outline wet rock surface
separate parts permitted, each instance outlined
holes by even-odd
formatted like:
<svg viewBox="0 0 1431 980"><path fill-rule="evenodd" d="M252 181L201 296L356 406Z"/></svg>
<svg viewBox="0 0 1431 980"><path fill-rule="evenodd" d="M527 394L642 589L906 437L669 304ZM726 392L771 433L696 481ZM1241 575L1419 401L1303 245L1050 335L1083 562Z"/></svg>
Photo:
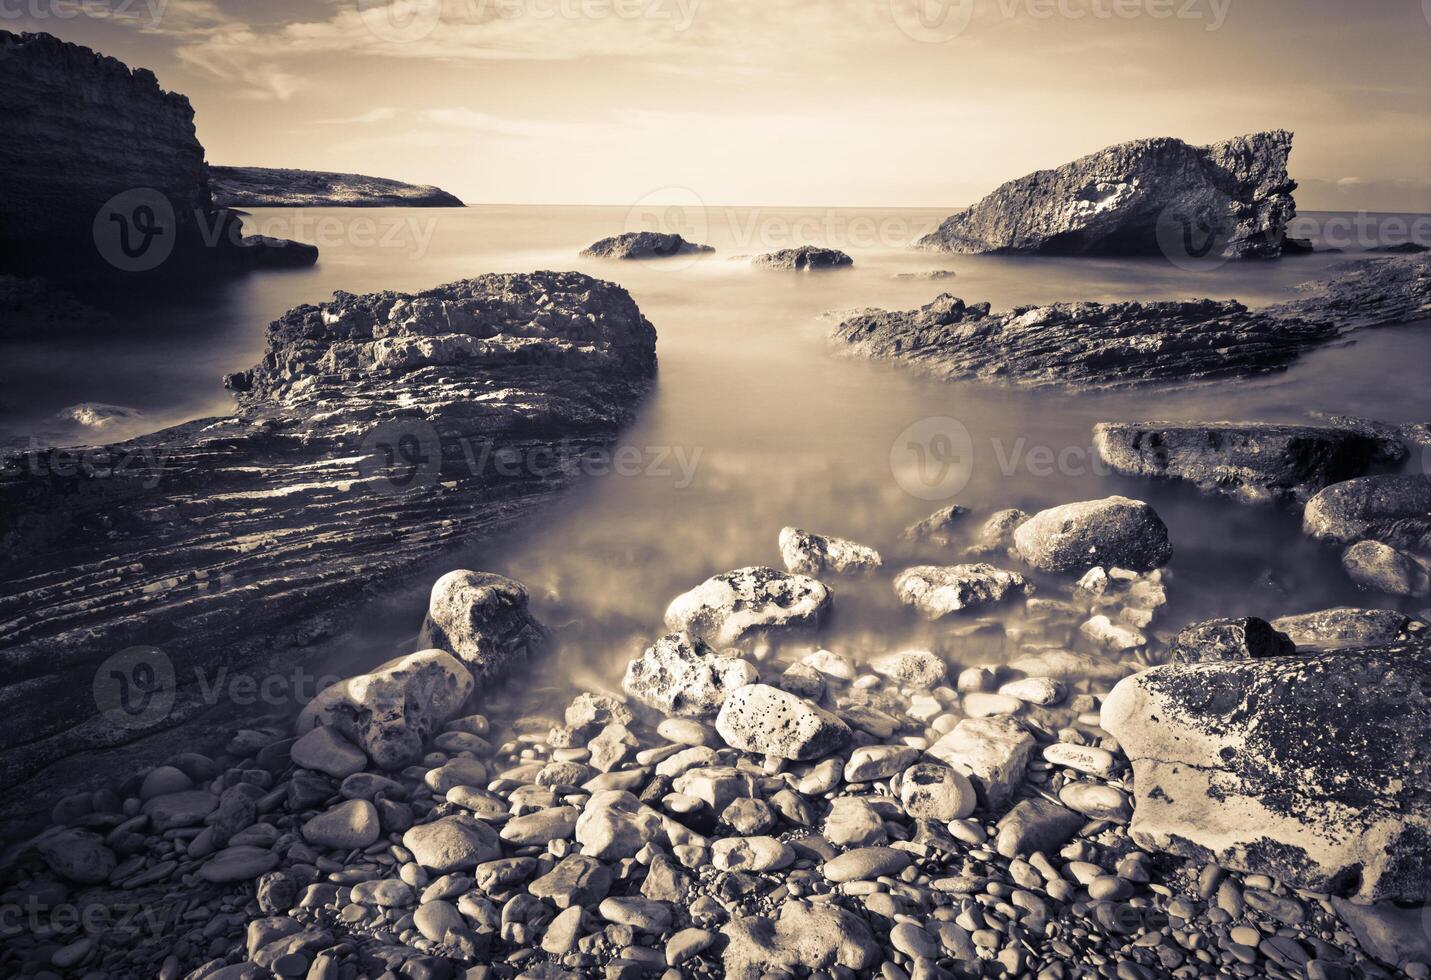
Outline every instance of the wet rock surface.
<svg viewBox="0 0 1431 980"><path fill-rule="evenodd" d="M726 646L752 635L781 631L810 629L820 625L831 606L831 591L820 581L805 575L793 575L763 566L752 566L717 575L674 599L666 611L665 622L668 629L688 632L719 646Z"/></svg>
<svg viewBox="0 0 1431 980"><path fill-rule="evenodd" d="M788 271L810 271L832 269L853 266L853 260L848 254L838 250L805 245L755 256L751 260L752 267Z"/></svg>
<svg viewBox="0 0 1431 980"><path fill-rule="evenodd" d="M1344 481L1327 488L1309 500L1303 514L1303 529L1309 535L1323 541L1346 544L1368 539L1425 552L1431 552L1431 475L1373 476Z"/></svg>
<svg viewBox="0 0 1431 980"><path fill-rule="evenodd" d="M1041 171L1007 182L982 200L951 217L918 243L925 248L963 253L1032 252L1055 254L1157 254L1181 243L1167 238L1186 226L1214 230L1218 256L1272 258L1281 254L1286 223L1295 215L1294 182L1287 174L1293 134L1279 130L1246 135L1202 148L1171 138L1144 139L1112 146L1052 170Z"/></svg>
<svg viewBox="0 0 1431 980"><path fill-rule="evenodd" d="M1116 496L1103 499L1066 504L1040 512L1018 525L1012 537L1022 559L1041 571L1080 574L1095 566L1114 565L1137 571L1148 571L1165 565L1172 559L1172 547L1166 527L1153 509L1144 502Z"/></svg>
<svg viewBox="0 0 1431 980"><path fill-rule="evenodd" d="M644 259L713 252L712 246L689 242L677 234L644 231L625 233L599 240L580 252L582 256L613 259Z"/></svg>
<svg viewBox="0 0 1431 980"><path fill-rule="evenodd" d="M131 647L155 648L178 680L172 710L157 713L165 725L186 723L205 705L194 680L220 657L231 674L293 666L341 635L342 611L400 584L407 572L458 544L491 535L528 516L578 476L581 455L610 442L653 382L655 333L624 289L574 272L482 276L418 293L339 294L329 303L299 306L271 325L263 362L230 380L240 403L234 416L203 419L95 452L107 469L58 469L44 452L7 457L0 472L1 555L0 641L13 653L0 695L6 812L18 813L36 805L23 780L49 765L49 785L97 775L84 763L55 767L80 750L132 741L161 727L142 717L97 714L92 682L100 662ZM538 459L543 465L493 465L498 453L509 462Z"/></svg>
<svg viewBox="0 0 1431 980"><path fill-rule="evenodd" d="M946 293L915 311L866 310L843 318L831 331L830 342L837 353L899 362L945 380L968 379L1019 386L1082 389L1116 388L1153 383L1175 384L1264 374L1286 368L1306 350L1331 342L1354 329L1409 323L1431 317L1431 258L1363 260L1333 269L1327 279L1306 287L1299 299L1255 310L1233 300L1053 304L993 312L988 303L971 303Z"/></svg>

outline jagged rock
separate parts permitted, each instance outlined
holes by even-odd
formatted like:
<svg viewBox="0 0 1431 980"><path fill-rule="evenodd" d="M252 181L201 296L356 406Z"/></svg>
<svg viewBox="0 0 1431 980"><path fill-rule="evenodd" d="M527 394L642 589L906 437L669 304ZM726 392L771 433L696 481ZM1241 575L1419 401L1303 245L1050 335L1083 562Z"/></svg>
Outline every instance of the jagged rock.
<svg viewBox="0 0 1431 980"><path fill-rule="evenodd" d="M1403 475L1399 476L1370 476L1338 483L1328 487L1309 500L1303 512L1303 531L1319 540L1347 544L1366 539L1423 552L1431 552L1431 475Z"/></svg>
<svg viewBox="0 0 1431 980"><path fill-rule="evenodd" d="M1374 647L1402 643L1424 633L1425 625L1396 610L1337 607L1330 609L1282 617L1271 622L1272 628L1287 635L1298 649L1331 650Z"/></svg>
<svg viewBox="0 0 1431 980"><path fill-rule="evenodd" d="M1353 433L1376 443L1376 462L1394 464L1403 462L1408 457L1410 446L1431 445L1431 423L1409 423L1398 426L1369 419L1313 410L1312 415L1331 427Z"/></svg>
<svg viewBox="0 0 1431 980"><path fill-rule="evenodd" d="M850 741L851 731L841 719L809 701L769 685L753 684L738 689L727 696L716 720L716 729L728 745L744 751L798 761L815 759L839 750Z"/></svg>
<svg viewBox="0 0 1431 980"><path fill-rule="evenodd" d="M193 109L185 96L162 90L154 74L46 34L0 32L0 112L6 120L6 139L0 147L0 171L7 175L7 192L0 204L0 270L15 272L47 272L67 276L105 274L121 284L133 284L138 273L185 275L276 265L311 265L317 258L316 247L272 239L244 239L238 214L213 206L203 150L195 134ZM106 214L132 224L132 239L119 239L119 225L97 226L97 217ZM113 243L95 228L115 231ZM140 237L152 223L152 235Z"/></svg>
<svg viewBox="0 0 1431 980"><path fill-rule="evenodd" d="M677 234L643 231L625 233L600 240L580 252L581 256L614 259L644 259L696 253L707 253L715 251L711 246L689 242Z"/></svg>
<svg viewBox="0 0 1431 980"><path fill-rule="evenodd" d="M1282 497L1304 501L1328 485L1363 475L1382 454L1378 441L1339 428L1226 422L1188 423L1140 422L1136 423L1100 423L1094 427L1093 442L1100 457L1116 472L1138 476L1179 478L1195 483L1201 490L1225 493L1253 503Z"/></svg>
<svg viewBox="0 0 1431 980"><path fill-rule="evenodd" d="M1363 262L1333 269L1326 280L1304 288L1302 298L1254 311L1233 300L1053 304L991 313L989 303L970 304L947 293L913 311L865 310L846 317L831 332L830 342L838 352L876 359L896 360L942 379L972 379L1031 387L1113 388L1152 383L1179 384L1217 378L1257 375L1284 369L1307 349L1331 342L1350 330L1413 322L1431 316L1431 256Z"/></svg>
<svg viewBox="0 0 1431 980"><path fill-rule="evenodd" d="M757 682L758 673L754 665L743 659L717 654L702 640L685 632L675 632L662 637L645 650L642 656L629 662L623 681L623 689L628 695L665 714L693 718L714 718L730 691Z"/></svg>
<svg viewBox="0 0 1431 980"><path fill-rule="evenodd" d="M443 575L432 587L428 611L418 638L419 647L445 649L463 662L479 685L499 679L513 667L524 663L546 641L546 630L528 611L529 598L526 588L517 581L491 573L457 570Z"/></svg>
<svg viewBox="0 0 1431 980"><path fill-rule="evenodd" d="M422 756L423 743L443 722L455 716L475 687L471 673L448 652L432 649L388 661L370 673L354 677L324 689L302 712L295 727L300 734L318 725L331 726L360 746L377 765L390 770L413 762Z"/></svg>
<svg viewBox="0 0 1431 980"><path fill-rule="evenodd" d="M338 294L330 303L298 306L271 325L262 363L229 379L240 403L236 416L199 420L91 453L96 463L116 470L56 472L48 453L23 453L0 460L0 642L12 653L0 687L0 793L10 814L46 804L23 780L47 765L54 784L98 775L72 756L86 748L134 742L136 733L188 723L201 711L215 711L194 678L212 675L217 650L231 675L290 674L308 658L327 656L358 606L411 585L413 571L430 569L450 549L507 531L581 476L581 459L613 440L655 378L655 331L623 289L583 274L546 272L484 276L415 293ZM97 712L93 682L105 658L138 643L152 645L159 668L171 663L176 681L172 702L137 720L122 711Z"/></svg>
<svg viewBox="0 0 1431 980"><path fill-rule="evenodd" d="M1377 541L1361 541L1351 546L1343 553L1342 564L1351 579L1360 587L1395 595L1414 597L1424 597L1431 593L1431 564L1415 556Z"/></svg>
<svg viewBox="0 0 1431 980"><path fill-rule="evenodd" d="M1296 646L1286 634L1277 630L1267 621L1252 617L1207 620L1191 624L1180 631L1169 646L1169 659L1176 663L1194 663L1202 661L1237 660L1290 655L1296 652Z"/></svg>
<svg viewBox="0 0 1431 980"><path fill-rule="evenodd" d="M773 971L795 975L799 971L821 972L850 971L858 973L876 965L880 956L880 947L865 921L847 910L831 904L812 905L796 900L787 900L780 908L778 917L748 916L734 918L722 929L728 941L722 955L723 976L730 980L759 980Z"/></svg>
<svg viewBox="0 0 1431 980"><path fill-rule="evenodd" d="M894 580L894 589L901 602L917 609L927 619L938 619L954 613L1000 602L1012 596L1029 594L1032 588L1023 575L982 563L950 566L916 566L902 570Z"/></svg>
<svg viewBox="0 0 1431 980"><path fill-rule="evenodd" d="M1097 500L1075 502L1041 511L1018 526L1014 533L1015 546L1024 561L1042 571L1082 574L1094 566L1115 566L1136 571L1147 571L1166 565L1172 558L1172 548L1166 527L1153 509L1144 502L1118 496Z"/></svg>
<svg viewBox="0 0 1431 980"><path fill-rule="evenodd" d="M952 544L958 526L969 513L969 509L955 503L940 509L926 518L906 528L902 536L907 543L927 543L942 547L946 547Z"/></svg>
<svg viewBox="0 0 1431 980"><path fill-rule="evenodd" d="M1116 738L1133 764L1136 801L1131 833L1140 846L1274 877L1290 886L1318 892L1351 893L1362 901L1431 899L1429 756L1424 734L1431 719L1431 658L1424 646L1160 666L1123 680L1103 702L1101 726Z"/></svg>
<svg viewBox="0 0 1431 980"><path fill-rule="evenodd" d="M1293 134L1279 130L1238 137L1205 147L1195 147L1173 138L1142 139L1105 148L1054 170L1043 170L1003 184L984 199L951 217L918 243L921 247L952 252L1039 252L1055 254L1157 254L1169 245L1164 236L1194 227L1214 237L1217 256L1271 258L1281 254L1286 223L1295 216L1294 183L1286 172Z"/></svg>
<svg viewBox="0 0 1431 980"><path fill-rule="evenodd" d="M1019 509L1006 509L994 513L989 517L981 528L974 544L970 550L976 554L987 554L1000 551L1016 554L1016 547L1014 543L1014 533L1020 525L1027 521L1030 515Z"/></svg>
<svg viewBox="0 0 1431 980"><path fill-rule="evenodd" d="M435 186L410 184L395 180L353 174L263 167L210 165L207 169L211 191L216 205L229 208L286 207L464 207L461 199Z"/></svg>
<svg viewBox="0 0 1431 980"><path fill-rule="evenodd" d="M927 750L927 754L950 766L969 778L979 794L980 800L987 808L995 809L1003 805L1022 781L1028 760L1037 744L1033 736L1017 722L1007 717L965 718Z"/></svg>
<svg viewBox="0 0 1431 980"><path fill-rule="evenodd" d="M684 631L722 647L733 645L749 635L775 630L819 627L831 605L831 593L820 581L803 575L791 575L772 568L755 566L738 569L715 576L673 600L665 612L665 624L671 631Z"/></svg>
<svg viewBox="0 0 1431 980"><path fill-rule="evenodd" d="M844 538L817 534L793 527L785 527L780 531L778 543L786 569L792 573L815 576L827 571L835 573L863 573L878 569L883 562L877 550Z"/></svg>
<svg viewBox="0 0 1431 980"><path fill-rule="evenodd" d="M853 264L853 259L845 253L838 250L805 245L755 256L751 261L752 266L789 271L807 271L848 267Z"/></svg>
<svg viewBox="0 0 1431 980"><path fill-rule="evenodd" d="M51 871L72 881L83 884L97 884L105 882L117 865L116 856L99 834L80 829L66 829L38 841L37 850Z"/></svg>

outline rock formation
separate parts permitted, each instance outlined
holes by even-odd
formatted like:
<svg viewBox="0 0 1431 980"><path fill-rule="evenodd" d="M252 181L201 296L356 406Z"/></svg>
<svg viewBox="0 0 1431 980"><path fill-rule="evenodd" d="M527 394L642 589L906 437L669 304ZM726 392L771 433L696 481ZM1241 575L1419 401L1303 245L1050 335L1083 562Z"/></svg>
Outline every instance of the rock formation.
<svg viewBox="0 0 1431 980"><path fill-rule="evenodd" d="M0 173L5 173L6 193L0 201L0 271L65 275L159 272L225 271L273 265L308 265L317 259L316 247L273 239L243 238L239 216L214 206L190 104L184 96L161 89L153 73L42 34L0 32L0 114L5 118L6 138L0 144Z"/></svg>
<svg viewBox="0 0 1431 980"><path fill-rule="evenodd" d="M678 255L715 252L711 246L689 242L678 234L643 231L625 233L599 240L579 253L587 257L618 259L640 259L668 257Z"/></svg>
<svg viewBox="0 0 1431 980"><path fill-rule="evenodd" d="M290 169L209 165L207 174L215 206L231 208L272 207L465 207L461 199L435 186L410 184L390 179L351 174Z"/></svg>
<svg viewBox="0 0 1431 980"><path fill-rule="evenodd" d="M836 351L877 359L897 360L944 379L971 379L1033 387L1110 388L1157 382L1180 383L1262 374L1287 368L1304 350L1331 342L1352 329L1408 323L1431 316L1431 258L1364 260L1336 270L1329 280L1309 286L1304 297L1256 311L1232 300L1055 304L992 312L988 303L971 305L947 293L912 311L865 310L844 318L830 334Z"/></svg>
<svg viewBox="0 0 1431 980"><path fill-rule="evenodd" d="M331 302L297 307L270 325L263 362L229 380L241 406L234 416L199 420L132 441L70 455L39 452L8 458L0 475L0 644L9 650L1 699L0 746L7 807L32 794L23 779L88 747L110 746L180 722L201 709L197 679L222 667L232 675L293 663L345 629L345 612L446 548L509 527L579 475L582 455L610 441L653 381L656 334L624 289L580 274L546 272L527 275L488 275L416 293L337 294ZM96 706L95 671L108 657L133 648L156 651L145 663L167 665L173 709L132 719L112 704Z"/></svg>
<svg viewBox="0 0 1431 980"><path fill-rule="evenodd" d="M1268 258L1282 254L1286 223L1295 216L1294 183L1287 174L1293 134L1278 130L1239 137L1205 147L1195 147L1173 138L1142 139L1109 147L1052 170L1040 171L1003 184L984 199L949 218L917 244L924 248L963 253L1030 252L1054 254L1156 254L1169 247L1218 256ZM1182 234L1196 237L1184 244Z"/></svg>
<svg viewBox="0 0 1431 980"><path fill-rule="evenodd" d="M847 254L838 250L805 245L796 248L782 249L769 253L758 255L751 259L751 264L756 267L789 271L806 271L841 268L853 266L853 259Z"/></svg>

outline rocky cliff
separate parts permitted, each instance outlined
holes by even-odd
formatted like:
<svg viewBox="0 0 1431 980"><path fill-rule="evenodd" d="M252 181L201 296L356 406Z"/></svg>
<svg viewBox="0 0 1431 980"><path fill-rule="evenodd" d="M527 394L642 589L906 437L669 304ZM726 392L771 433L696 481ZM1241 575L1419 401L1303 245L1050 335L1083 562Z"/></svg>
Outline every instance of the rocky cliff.
<svg viewBox="0 0 1431 980"><path fill-rule="evenodd" d="M94 272L129 273L229 268L271 264L311 264L317 257L313 247L242 237L237 216L212 205L204 162L204 151L195 134L193 109L185 96L162 90L153 73L45 34L0 32L0 112L7 132L0 144L0 173L5 174L5 193L0 199L0 272L66 274Z"/></svg>
<svg viewBox="0 0 1431 980"><path fill-rule="evenodd" d="M204 419L109 448L12 456L0 469L0 647L6 651L0 694L0 763L8 813L20 813L36 790L24 780L49 765L43 785L92 776L77 753L136 741L220 706L205 691L221 668L231 677L289 670L348 627L351 607L406 580L405 574L454 545L505 529L580 475L583 455L611 441L655 376L655 333L624 289L574 272L488 275L415 294L338 295L328 304L299 306L271 325L262 363L229 379L241 406L234 416ZM168 702L158 711L128 712L150 688ZM132 697L101 690L117 670ZM146 652L142 678L123 653L137 648Z"/></svg>
<svg viewBox="0 0 1431 980"><path fill-rule="evenodd" d="M1143 139L1112 146L1054 169L1040 171L1005 183L976 204L952 216L918 244L931 249L962 253L1031 252L1058 254L1175 254L1169 257L1274 257L1283 253L1285 224L1295 215L1294 183L1287 169L1293 134L1279 130L1239 137L1201 148L1170 138Z"/></svg>
<svg viewBox="0 0 1431 980"><path fill-rule="evenodd" d="M353 174L259 167L209 166L209 181L215 205L227 207L464 207L462 199L435 186L410 184L395 180Z"/></svg>

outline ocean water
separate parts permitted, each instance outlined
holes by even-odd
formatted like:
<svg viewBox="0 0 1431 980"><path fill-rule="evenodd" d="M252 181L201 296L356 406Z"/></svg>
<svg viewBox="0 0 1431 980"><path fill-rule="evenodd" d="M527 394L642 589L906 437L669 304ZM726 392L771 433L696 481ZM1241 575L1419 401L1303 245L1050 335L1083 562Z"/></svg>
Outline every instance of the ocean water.
<svg viewBox="0 0 1431 980"><path fill-rule="evenodd" d="M1400 422L1426 420L1425 365L1431 362L1431 330L1413 326L1358 334L1354 342L1313 352L1285 373L1253 380L1090 395L932 381L895 367L832 356L825 343L829 312L864 307L911 308L946 292L999 307L1057 301L1215 297L1262 304L1292 296L1294 287L1376 243L1366 237L1399 216L1306 215L1294 229L1347 252L1188 269L1162 260L1061 259L946 256L907 248L949 211L695 207L676 199L652 209L486 206L455 210L260 210L248 217L249 230L318 242L323 254L315 268L257 275L202 293L121 310L115 329L98 335L30 338L4 345L2 425L11 438L39 432L67 442L106 441L230 408L220 378L259 359L266 323L296 303L322 301L334 291L413 290L486 272L577 269L626 286L658 332L659 382L608 467L513 535L467 548L353 617L354 635L332 652L336 669L354 671L411 645L433 577L456 566L504 572L529 584L540 619L559 627L560 649L542 682L612 684L628 657L661 631L662 611L673 596L715 573L748 564L780 564L776 536L785 524L853 538L886 551L886 572L864 580L833 580L837 610L822 643L860 656L906 645L957 646L949 625L925 625L896 603L888 580L903 560L961 561L957 553L913 555L900 551L903 527L954 501L971 509L970 532L994 509L1041 507L1118 493L1149 500L1170 527L1176 553L1170 569L1169 603L1154 632L1212 615L1278 615L1346 603L1391 606L1393 599L1358 594L1342 574L1335 553L1302 538L1297 512L1284 507L1247 507L1178 485L1122 478L1103 472L1089 446L1096 421L1145 419L1305 421L1314 409ZM581 247L609 234L650 225L652 218L716 247L715 254L649 262L611 262L577 257ZM806 243L838 247L854 256L855 268L811 275L761 271L733 257ZM64 407L91 402L138 410L97 428L52 419ZM950 269L955 277L933 282L896 275ZM1400 222L1421 235L1429 222L1407 215Z"/></svg>

